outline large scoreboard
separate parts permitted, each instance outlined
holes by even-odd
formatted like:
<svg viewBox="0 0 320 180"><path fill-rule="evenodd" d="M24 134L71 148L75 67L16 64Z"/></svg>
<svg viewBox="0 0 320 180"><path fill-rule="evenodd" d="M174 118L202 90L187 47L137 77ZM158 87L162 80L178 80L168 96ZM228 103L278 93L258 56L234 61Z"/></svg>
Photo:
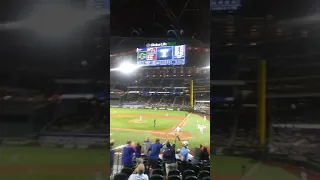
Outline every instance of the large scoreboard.
<svg viewBox="0 0 320 180"><path fill-rule="evenodd" d="M140 66L170 66L181 65L185 65L186 61L186 45L172 45L169 43L163 42L165 43L155 43L147 44L145 48L137 48L137 64Z"/></svg>

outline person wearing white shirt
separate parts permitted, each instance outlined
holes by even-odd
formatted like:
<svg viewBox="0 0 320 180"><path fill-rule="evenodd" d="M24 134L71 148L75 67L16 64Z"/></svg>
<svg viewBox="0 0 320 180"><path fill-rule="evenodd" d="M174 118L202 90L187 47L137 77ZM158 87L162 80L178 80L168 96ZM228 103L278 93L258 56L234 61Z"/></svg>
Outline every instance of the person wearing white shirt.
<svg viewBox="0 0 320 180"><path fill-rule="evenodd" d="M130 176L128 180L149 180L149 179L148 175L144 174L145 170L144 164L139 164L132 174Z"/></svg>

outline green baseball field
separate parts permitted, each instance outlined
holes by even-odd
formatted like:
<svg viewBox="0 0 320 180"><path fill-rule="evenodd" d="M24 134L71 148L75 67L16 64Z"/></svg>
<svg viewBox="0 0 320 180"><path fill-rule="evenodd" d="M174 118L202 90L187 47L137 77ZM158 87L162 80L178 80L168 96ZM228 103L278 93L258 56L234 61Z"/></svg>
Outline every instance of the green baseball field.
<svg viewBox="0 0 320 180"><path fill-rule="evenodd" d="M272 163L255 162L249 159L236 157L218 156L211 156L211 178L215 180L299 180L300 178L301 169L299 167L295 167L288 165L284 165ZM316 173L305 170L308 175L308 180L315 180L320 179L320 175ZM244 177L243 175L242 164L246 167Z"/></svg>
<svg viewBox="0 0 320 180"><path fill-rule="evenodd" d="M120 146L126 144L127 140L131 140L137 143L142 143L148 136L153 142L156 138L160 138L164 140L167 136L171 140L175 139L175 134L178 134L182 140L187 140L189 143L189 149L202 144L210 148L210 124L209 117L206 121L202 116L195 114L191 114L187 112L181 111L160 110L146 109L133 109L111 108L110 111L110 137L115 140L116 144L115 146ZM205 127L202 133L198 127L198 124L206 126ZM174 132L177 126L181 128L179 132ZM156 120L156 124L154 127L154 120ZM181 146L176 147L181 149ZM141 115L142 119L139 119Z"/></svg>
<svg viewBox="0 0 320 180"><path fill-rule="evenodd" d="M61 149L34 147L12 147L0 146L0 179L9 180L75 180L95 180L97 176L100 176L102 180L107 180L109 172L109 155L108 150L93 150L71 149Z"/></svg>

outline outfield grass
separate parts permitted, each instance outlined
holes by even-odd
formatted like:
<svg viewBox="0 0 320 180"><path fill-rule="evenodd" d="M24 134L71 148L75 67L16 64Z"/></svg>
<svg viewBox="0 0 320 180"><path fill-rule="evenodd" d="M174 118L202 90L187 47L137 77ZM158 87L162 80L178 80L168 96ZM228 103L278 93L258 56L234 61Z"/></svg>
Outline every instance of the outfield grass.
<svg viewBox="0 0 320 180"><path fill-rule="evenodd" d="M167 129L171 129L177 125L178 125L179 121L175 120L170 120L170 116L181 116L183 119L188 112L182 111L155 110L151 109L130 109L114 108L109 109L112 116L110 120L111 128L121 128L136 129L152 131L162 130ZM204 121L202 117L198 115L191 114L188 121L186 123L180 130L192 133L193 138L188 139L190 148L197 147L200 143L210 147L210 121ZM119 130L110 130L111 138L116 141L116 147L125 144L129 140L134 140L132 141L143 143L146 137L150 137L153 141L156 137L149 132L135 132ZM149 118L143 119L147 123L136 124L127 122L133 119L137 119L141 114L156 115L165 116L167 112L169 116L168 120L165 118L157 119L157 123L156 128L153 128L153 118ZM202 135L197 126L197 121L198 121L207 127ZM116 117L117 114L132 114L135 116L129 117ZM146 127L140 127L144 124ZM176 147L181 149L181 146Z"/></svg>
<svg viewBox="0 0 320 180"><path fill-rule="evenodd" d="M242 175L242 165L246 165L246 172L247 174L246 179L253 180L298 180L299 178L283 169L279 167L274 167L261 164L260 162L254 163L249 159L236 157L218 156L211 156L211 172L214 179L215 175L217 177L226 176L226 178L233 175L236 176L241 177Z"/></svg>
<svg viewBox="0 0 320 180"><path fill-rule="evenodd" d="M143 123L131 123L129 122L135 120L139 120L139 117L112 117L112 121L110 124L110 128L117 127L121 127L125 124L126 124L130 123L130 128L129 126L130 129L149 130L162 130L169 129L178 124L180 122L178 121L161 118L143 118ZM154 119L156 119L156 127L154 127Z"/></svg>
<svg viewBox="0 0 320 180"><path fill-rule="evenodd" d="M98 171L102 173L103 180L109 179L106 173L109 168L109 153L108 149L104 150L94 150L49 148L33 147L14 147L0 146L0 179L21 180L19 179L46 180L82 180L95 179L96 173Z"/></svg>

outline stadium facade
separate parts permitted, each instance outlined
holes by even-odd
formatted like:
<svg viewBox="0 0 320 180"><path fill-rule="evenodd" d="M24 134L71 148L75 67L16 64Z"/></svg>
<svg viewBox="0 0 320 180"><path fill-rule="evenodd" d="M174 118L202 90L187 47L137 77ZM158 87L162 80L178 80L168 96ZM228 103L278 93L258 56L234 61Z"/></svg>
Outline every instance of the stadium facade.
<svg viewBox="0 0 320 180"><path fill-rule="evenodd" d="M191 40L184 40L175 43L178 44L186 44L186 64L177 66L166 66L144 67L139 68L137 71L124 75L118 72L112 72L111 85L113 87L111 91L111 96L114 100L118 99L118 105L123 106L134 105L149 108L189 109L203 111L208 114L210 112L209 103L210 99L209 82L209 74L211 70L205 67L209 65L209 49L207 45ZM112 42L116 43L112 47L116 47L113 54L111 56L111 67L115 67L123 62L137 63L137 55L136 48L140 47L144 47L149 43L156 43L168 41L167 39L127 38L112 37ZM120 95L116 99L115 94ZM123 94L119 94L122 90ZM194 101L194 104L189 103Z"/></svg>

